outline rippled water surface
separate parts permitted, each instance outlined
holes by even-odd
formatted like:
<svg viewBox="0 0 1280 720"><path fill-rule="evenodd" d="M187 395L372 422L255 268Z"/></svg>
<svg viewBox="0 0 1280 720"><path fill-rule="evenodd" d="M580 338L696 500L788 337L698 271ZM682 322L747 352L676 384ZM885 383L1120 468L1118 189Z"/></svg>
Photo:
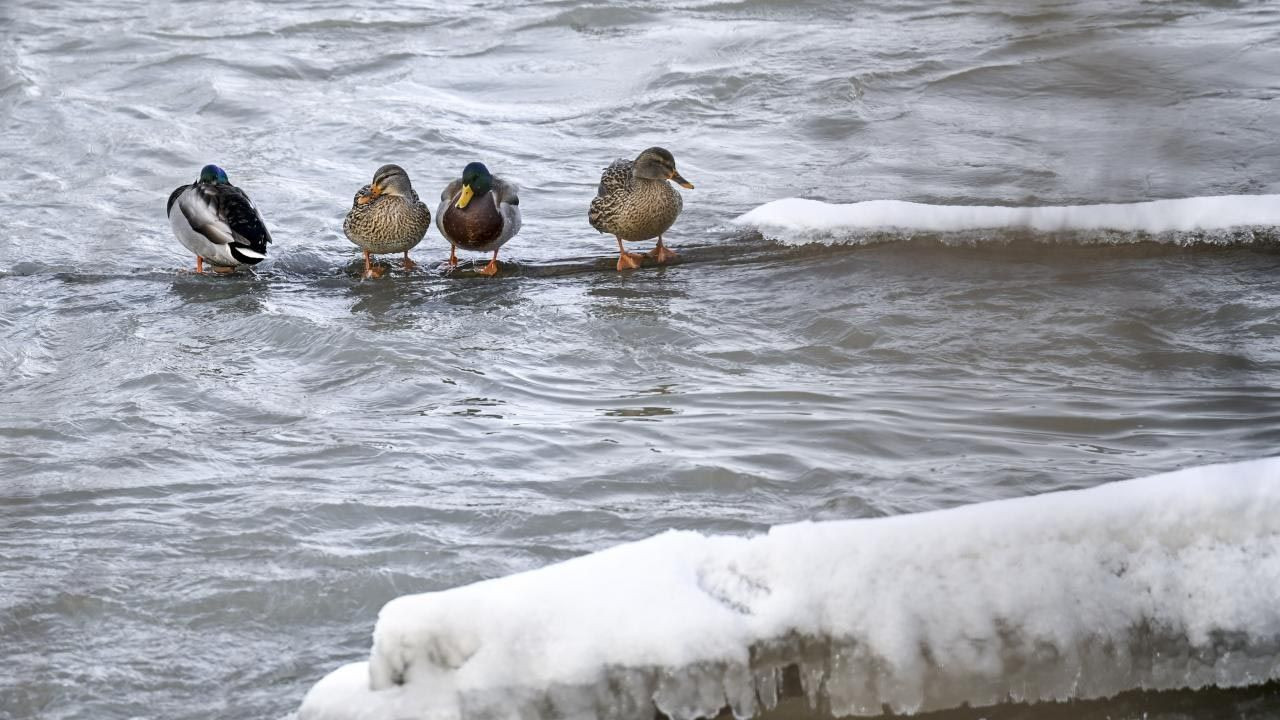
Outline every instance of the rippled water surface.
<svg viewBox="0 0 1280 720"><path fill-rule="evenodd" d="M938 203L1073 204L1280 190L1280 8L1268 3L945 2L483 3L16 2L0 5L0 504L0 717L281 717L329 669L367 653L373 616L388 598L524 570L673 527L742 534L792 520L879 516L1089 485L1197 464L1272 455L1280 444L1280 255L1269 246L1184 247L1137 242L1091 248L1046 238L976 244L905 238L872 246L784 245L729 223L765 201L795 195L837 202L890 198ZM439 272L448 249L434 229L415 253L421 267L362 282L340 224L354 192L381 162L399 162L429 198L474 158L521 185L525 225L497 279ZM693 189L668 240L689 262L620 276L611 269L612 243L585 222L601 166L655 143L670 148ZM167 193L216 161L255 199L275 237L268 263L233 277L194 276L163 215Z"/></svg>

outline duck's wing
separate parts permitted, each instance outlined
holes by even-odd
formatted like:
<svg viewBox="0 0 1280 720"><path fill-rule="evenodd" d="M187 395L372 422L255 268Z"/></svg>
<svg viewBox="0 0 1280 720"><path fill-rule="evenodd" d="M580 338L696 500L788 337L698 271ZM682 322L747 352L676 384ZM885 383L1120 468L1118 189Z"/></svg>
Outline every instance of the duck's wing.
<svg viewBox="0 0 1280 720"><path fill-rule="evenodd" d="M175 204L193 230L215 244L233 246L233 255L242 254L251 261L262 259L265 255L267 243L271 242L270 236L256 208L245 194L240 189L230 185L217 185L198 183L190 187L193 192L180 192L170 198L170 213Z"/></svg>
<svg viewBox="0 0 1280 720"><path fill-rule="evenodd" d="M495 196L495 200L500 206L505 205L518 206L520 201L518 194L519 187L513 183L494 177L492 185L492 191Z"/></svg>
<svg viewBox="0 0 1280 720"><path fill-rule="evenodd" d="M618 206L623 202L631 177L634 161L619 158L602 172L597 194L590 204L588 215L588 219L591 226L601 232L611 232L612 219L616 216Z"/></svg>
<svg viewBox="0 0 1280 720"><path fill-rule="evenodd" d="M353 198L353 208L366 204L371 200L371 185L366 185L357 190ZM365 199L363 203L361 202L362 198Z"/></svg>
<svg viewBox="0 0 1280 720"><path fill-rule="evenodd" d="M166 216L172 215L174 205L177 201L180 195L185 191L192 188L193 184L179 186L173 191L168 198L166 206Z"/></svg>
<svg viewBox="0 0 1280 720"><path fill-rule="evenodd" d="M625 189L627 182L631 176L634 164L633 160L620 159L616 160L609 166L603 170L598 188L597 196L602 197Z"/></svg>
<svg viewBox="0 0 1280 720"><path fill-rule="evenodd" d="M239 242L246 244L259 253L265 253L267 244L271 242L271 237L256 207L244 192L237 187L229 185L214 186L218 189L219 205L219 215L225 218Z"/></svg>
<svg viewBox="0 0 1280 720"><path fill-rule="evenodd" d="M504 243L518 233L522 223L518 192L519 188L516 184L494 177L491 193L492 193L499 212L503 219L503 228L499 242Z"/></svg>
<svg viewBox="0 0 1280 720"><path fill-rule="evenodd" d="M463 184L461 178L452 180L440 194L440 200L443 202L447 202L457 195L461 191Z"/></svg>

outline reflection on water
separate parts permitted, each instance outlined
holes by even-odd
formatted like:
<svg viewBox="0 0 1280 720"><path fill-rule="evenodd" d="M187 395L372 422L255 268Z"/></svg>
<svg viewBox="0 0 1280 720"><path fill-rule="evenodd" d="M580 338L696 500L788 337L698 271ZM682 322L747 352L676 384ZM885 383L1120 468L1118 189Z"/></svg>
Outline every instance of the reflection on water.
<svg viewBox="0 0 1280 720"><path fill-rule="evenodd" d="M620 278L608 277L591 282L586 291L589 312L605 321L618 322L633 320L660 319L671 314L673 302L688 298L681 286L687 281L673 281L664 276L655 278L646 276ZM658 274L672 272L663 268ZM637 338L636 342L644 342L643 338Z"/></svg>
<svg viewBox="0 0 1280 720"><path fill-rule="evenodd" d="M214 306L218 312L252 316L264 312L270 300L271 284L255 278L243 278L206 277L194 276L175 278L169 287L170 292L180 304L196 307L203 305Z"/></svg>
<svg viewBox="0 0 1280 720"><path fill-rule="evenodd" d="M637 419L649 419L664 416L669 416L678 414L676 410L668 407L646 406L642 407L632 407L612 409L602 409L601 411L605 416L610 417Z"/></svg>

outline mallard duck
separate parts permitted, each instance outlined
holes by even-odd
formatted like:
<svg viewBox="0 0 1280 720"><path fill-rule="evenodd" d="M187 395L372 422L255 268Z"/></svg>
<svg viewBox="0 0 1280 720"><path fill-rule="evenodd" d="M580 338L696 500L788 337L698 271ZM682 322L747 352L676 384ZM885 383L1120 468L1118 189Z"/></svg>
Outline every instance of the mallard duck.
<svg viewBox="0 0 1280 720"><path fill-rule="evenodd" d="M217 165L206 165L196 182L176 188L167 200L167 213L172 227L181 244L196 255L196 273L202 273L206 259L219 272L230 272L239 265L254 265L265 259L270 236L256 208L243 191L230 183L226 173Z"/></svg>
<svg viewBox="0 0 1280 720"><path fill-rule="evenodd" d="M596 198L590 204L589 223L600 232L612 234L617 238L620 256L617 265L619 271L640 267L641 255L626 252L622 241L641 241L657 237L657 246L648 255L663 265L678 256L664 247L662 235L674 222L682 209L682 196L667 181L672 180L688 190L695 187L677 172L673 155L662 147L652 147L645 150L633 161L618 159L603 171Z"/></svg>
<svg viewBox="0 0 1280 720"><path fill-rule="evenodd" d="M404 253L404 269L411 269L416 265L409 259L408 251L421 242L430 225L431 216L428 209L415 192L405 171L397 165L389 164L381 167L375 172L371 184L363 187L355 194L352 207L346 216L343 227L346 237L363 250L365 269L364 278L381 276L382 270L372 268L371 254Z"/></svg>
<svg viewBox="0 0 1280 720"><path fill-rule="evenodd" d="M436 223L440 233L451 243L450 266L457 266L456 251L458 247L475 252L493 252L493 257L480 273L491 277L498 271L497 259L499 248L516 235L522 225L517 186L492 175L484 164L473 161L464 168L461 178L452 181L441 194L441 202L437 209Z"/></svg>

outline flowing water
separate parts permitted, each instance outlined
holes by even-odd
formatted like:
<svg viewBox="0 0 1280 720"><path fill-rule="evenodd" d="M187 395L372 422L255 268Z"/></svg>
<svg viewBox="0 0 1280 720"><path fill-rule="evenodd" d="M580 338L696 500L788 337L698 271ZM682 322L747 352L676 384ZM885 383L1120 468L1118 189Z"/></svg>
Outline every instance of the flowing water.
<svg viewBox="0 0 1280 720"><path fill-rule="evenodd" d="M332 667L367 655L373 618L387 599L520 571L675 527L744 535L781 522L894 514L1095 484L1198 464L1271 455L1280 443L1280 255L1274 242L1175 245L1124 238L1100 245L1033 237L958 243L906 236L872 245L784 242L732 224L733 218L777 197L1041 206L1280 191L1280 7L1264 2L552 2L82 2L14 0L0 14L0 634L0 718L281 717ZM340 220L379 164L399 162L428 199L476 158L520 185L525 229L505 250L499 278L440 271L448 250L434 228L414 254L421 267L363 282ZM669 147L694 189L667 240L688 262L623 275L612 271L613 242L585 222L602 166L652 145ZM275 238L267 263L231 277L197 276L164 217L166 195L215 161L255 200ZM1194 693L1170 717L1210 717L1223 698ZM1280 708L1254 693L1238 702Z"/></svg>

